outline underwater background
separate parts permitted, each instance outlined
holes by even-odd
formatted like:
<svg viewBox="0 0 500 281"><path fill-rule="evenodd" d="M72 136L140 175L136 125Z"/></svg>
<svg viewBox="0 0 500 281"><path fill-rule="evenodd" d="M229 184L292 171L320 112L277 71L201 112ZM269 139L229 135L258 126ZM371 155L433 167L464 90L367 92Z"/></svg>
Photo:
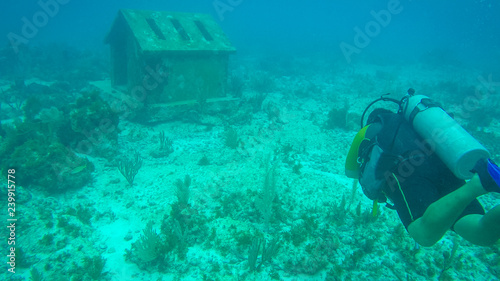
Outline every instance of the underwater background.
<svg viewBox="0 0 500 281"><path fill-rule="evenodd" d="M0 163L3 212L2 251L4 259L0 280L426 280L500 280L500 245L478 248L449 231L434 247L419 247L409 236L395 212L381 204L374 213L372 201L363 195L360 185L344 176L344 161L366 105L386 93L399 100L410 87L435 100L490 151L492 159L500 163L500 2L491 0L437 1L402 0L366 1L291 1L235 0L137 1L55 0L25 1L4 0L0 4ZM209 14L237 51L229 56L227 71L222 100L213 101L203 86L194 100L174 105L157 101L164 97L142 99L125 87L112 87L113 73L119 70L105 41L121 9L161 11ZM173 66L164 63L157 71L169 87L175 84ZM479 198L486 210L500 203L499 194L488 194ZM206 70L206 65L193 63L185 71L186 78ZM395 111L394 105L382 104Z"/></svg>

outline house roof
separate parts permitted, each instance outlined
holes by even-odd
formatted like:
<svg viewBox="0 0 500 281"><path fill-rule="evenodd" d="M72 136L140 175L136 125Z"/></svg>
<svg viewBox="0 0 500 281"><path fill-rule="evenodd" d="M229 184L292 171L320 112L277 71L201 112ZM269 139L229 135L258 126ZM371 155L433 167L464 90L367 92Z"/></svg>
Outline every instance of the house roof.
<svg viewBox="0 0 500 281"><path fill-rule="evenodd" d="M124 9L119 11L117 16L105 40L106 43L121 42L126 34L131 34L134 38L143 52L151 53L162 52L174 52L178 53L191 52L212 52L216 51L221 52L235 52L236 50L232 45L217 23L213 19L210 15L189 13L182 13L162 11L130 10Z"/></svg>

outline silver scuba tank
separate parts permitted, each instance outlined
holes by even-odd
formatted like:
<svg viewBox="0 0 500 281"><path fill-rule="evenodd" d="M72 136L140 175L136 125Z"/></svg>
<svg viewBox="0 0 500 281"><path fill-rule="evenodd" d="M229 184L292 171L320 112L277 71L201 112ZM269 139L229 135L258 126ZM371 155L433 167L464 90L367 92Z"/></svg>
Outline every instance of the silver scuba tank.
<svg viewBox="0 0 500 281"><path fill-rule="evenodd" d="M413 127L418 134L427 142L429 149L436 153L452 172L460 179L469 179L474 175L470 171L479 159L484 158L490 158L490 152L474 138L440 107L429 98L423 95L409 95L402 105L403 114Z"/></svg>

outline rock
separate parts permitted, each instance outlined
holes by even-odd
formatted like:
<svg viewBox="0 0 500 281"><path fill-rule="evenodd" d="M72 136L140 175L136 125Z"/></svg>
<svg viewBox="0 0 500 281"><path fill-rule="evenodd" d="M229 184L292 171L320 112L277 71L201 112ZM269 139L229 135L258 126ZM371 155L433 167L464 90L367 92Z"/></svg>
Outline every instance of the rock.
<svg viewBox="0 0 500 281"><path fill-rule="evenodd" d="M361 114L357 112L353 111L349 111L348 113L347 111L346 122L346 127L348 130L352 130L356 131L360 130Z"/></svg>

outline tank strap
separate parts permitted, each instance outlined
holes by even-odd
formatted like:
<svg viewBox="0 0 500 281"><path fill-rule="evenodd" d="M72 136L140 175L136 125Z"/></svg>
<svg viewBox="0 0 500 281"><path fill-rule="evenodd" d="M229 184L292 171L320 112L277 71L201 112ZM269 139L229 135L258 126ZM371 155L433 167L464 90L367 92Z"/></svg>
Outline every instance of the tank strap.
<svg viewBox="0 0 500 281"><path fill-rule="evenodd" d="M413 123L414 119L418 113L422 112L430 108L435 107L441 107L440 105L429 98L423 98L414 108L410 114L409 119L408 121L413 128Z"/></svg>

